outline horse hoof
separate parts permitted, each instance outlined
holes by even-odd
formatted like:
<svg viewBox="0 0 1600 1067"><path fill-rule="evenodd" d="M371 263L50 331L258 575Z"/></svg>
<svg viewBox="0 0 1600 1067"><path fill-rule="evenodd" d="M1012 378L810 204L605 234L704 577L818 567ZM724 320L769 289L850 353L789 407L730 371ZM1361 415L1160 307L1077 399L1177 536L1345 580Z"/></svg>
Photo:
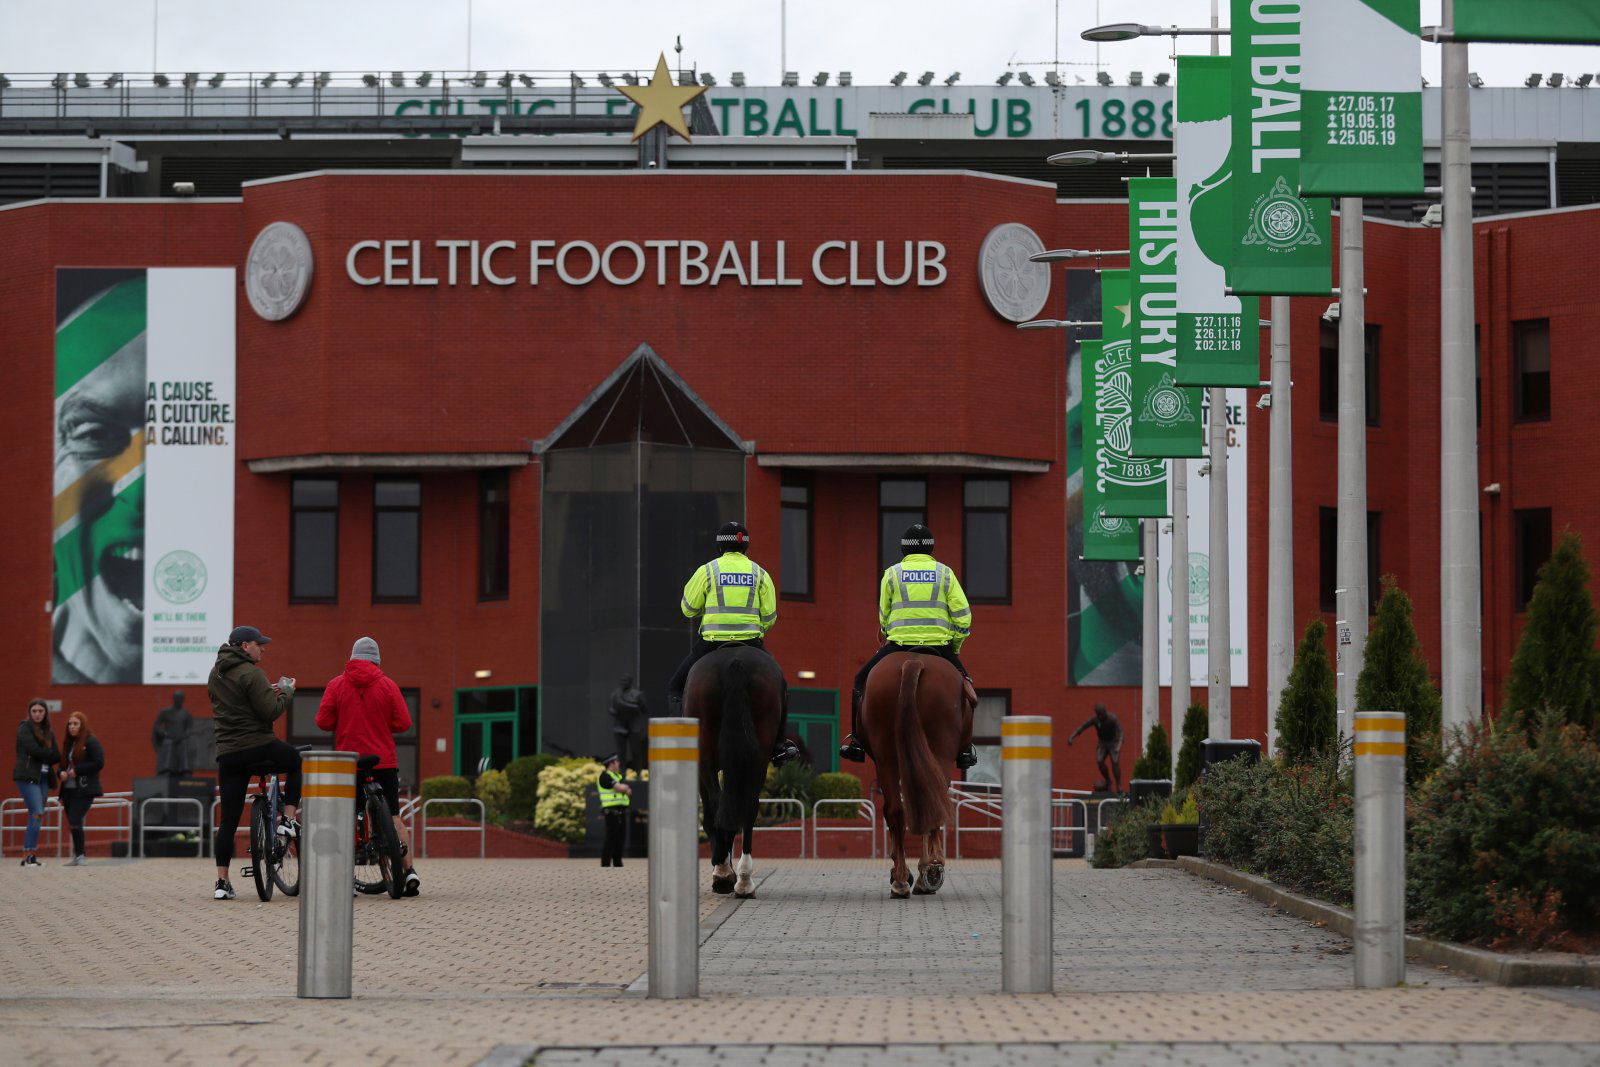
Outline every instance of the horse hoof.
<svg viewBox="0 0 1600 1067"><path fill-rule="evenodd" d="M735 885L735 879L732 877L725 878L713 877L712 882L712 891L717 894L724 895L731 893Z"/></svg>
<svg viewBox="0 0 1600 1067"><path fill-rule="evenodd" d="M925 880L928 886L927 892L932 893L936 892L942 887L945 871L944 865L935 865L922 872L921 880Z"/></svg>
<svg viewBox="0 0 1600 1067"><path fill-rule="evenodd" d="M908 899L911 894L911 887L904 883L893 883L891 886L891 897L894 899Z"/></svg>
<svg viewBox="0 0 1600 1067"><path fill-rule="evenodd" d="M753 899L756 895L754 887L747 890L735 890L735 896L741 899Z"/></svg>
<svg viewBox="0 0 1600 1067"><path fill-rule="evenodd" d="M913 886L913 893L920 895L931 895L938 890L925 880L920 877Z"/></svg>

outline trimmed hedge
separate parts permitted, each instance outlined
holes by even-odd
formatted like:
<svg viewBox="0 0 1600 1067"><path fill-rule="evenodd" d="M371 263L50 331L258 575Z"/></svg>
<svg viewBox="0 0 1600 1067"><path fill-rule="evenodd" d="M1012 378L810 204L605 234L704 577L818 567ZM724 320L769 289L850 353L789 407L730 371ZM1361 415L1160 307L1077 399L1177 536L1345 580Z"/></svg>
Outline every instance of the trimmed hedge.
<svg viewBox="0 0 1600 1067"><path fill-rule="evenodd" d="M504 815L510 798L510 785L505 771L489 769L479 775L476 784L476 796L484 805L486 818L493 819Z"/></svg>
<svg viewBox="0 0 1600 1067"><path fill-rule="evenodd" d="M475 797L472 785L464 776L444 775L425 779L420 783L419 795L424 802L435 799L469 799ZM476 818L477 808L471 805L437 805L429 809L429 814L439 817L452 816Z"/></svg>
<svg viewBox="0 0 1600 1067"><path fill-rule="evenodd" d="M505 813L515 820L534 820L536 811L538 780L543 769L556 763L557 757L546 752L533 755L519 757L506 766L505 772L510 788L510 794Z"/></svg>
<svg viewBox="0 0 1600 1067"><path fill-rule="evenodd" d="M535 829L546 836L568 844L576 844L583 841L585 834L584 820L586 805L587 790L596 785L600 773L604 768L595 760L580 757L563 759L543 770L538 777Z"/></svg>
<svg viewBox="0 0 1600 1067"><path fill-rule="evenodd" d="M812 801L827 799L860 799L863 795L861 780L855 775L845 772L825 772L817 775L812 785ZM845 811L841 806L837 811Z"/></svg>

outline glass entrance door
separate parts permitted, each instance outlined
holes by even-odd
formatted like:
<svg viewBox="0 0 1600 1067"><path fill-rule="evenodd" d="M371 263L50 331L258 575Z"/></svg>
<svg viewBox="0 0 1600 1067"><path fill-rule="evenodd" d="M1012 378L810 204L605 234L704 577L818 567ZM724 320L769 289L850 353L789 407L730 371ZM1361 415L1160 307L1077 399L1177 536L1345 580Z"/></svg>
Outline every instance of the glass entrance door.
<svg viewBox="0 0 1600 1067"><path fill-rule="evenodd" d="M485 769L501 770L518 756L533 754L539 750L537 687L494 687L457 690L455 697L454 744L456 774L472 778Z"/></svg>

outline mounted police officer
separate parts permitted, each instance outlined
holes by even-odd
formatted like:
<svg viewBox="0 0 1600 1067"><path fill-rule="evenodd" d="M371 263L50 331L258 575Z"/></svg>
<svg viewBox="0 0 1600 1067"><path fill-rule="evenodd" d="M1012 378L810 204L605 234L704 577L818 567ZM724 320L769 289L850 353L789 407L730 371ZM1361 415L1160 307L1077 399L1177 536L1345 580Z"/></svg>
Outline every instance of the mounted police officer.
<svg viewBox="0 0 1600 1067"><path fill-rule="evenodd" d="M714 540L720 555L698 568L685 585L680 609L686 618L699 619L698 636L690 652L668 683L669 715L681 716L684 689L692 666L706 654L738 643L766 651L763 638L777 618L777 597L772 579L764 569L747 557L750 535L744 524L734 521L722 525ZM778 766L800 755L798 749L783 735L781 729L770 761Z"/></svg>
<svg viewBox="0 0 1600 1067"><path fill-rule="evenodd" d="M964 699L975 706L976 698L970 678L957 653L971 631L971 610L963 589L951 568L938 562L931 553L935 543L931 531L921 523L908 526L900 541L903 559L885 571L880 582L880 628L887 640L857 673L853 684L850 732L840 750L841 759L863 763L867 752L856 737L866 681L873 667L888 654L904 651L931 653L945 658L957 668L964 680ZM958 753L956 765L964 770L976 764L976 754L970 742Z"/></svg>

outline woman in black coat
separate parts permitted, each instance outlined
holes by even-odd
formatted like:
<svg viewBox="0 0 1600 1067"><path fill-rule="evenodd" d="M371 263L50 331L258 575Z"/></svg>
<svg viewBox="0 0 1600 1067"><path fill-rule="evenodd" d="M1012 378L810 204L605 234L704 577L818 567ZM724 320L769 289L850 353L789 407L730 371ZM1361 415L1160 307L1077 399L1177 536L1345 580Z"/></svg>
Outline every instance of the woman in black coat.
<svg viewBox="0 0 1600 1067"><path fill-rule="evenodd" d="M58 774L60 796L71 831L75 855L66 865L79 866L87 864L84 836L84 821L94 799L102 794L99 773L104 765L104 753L100 742L91 733L86 717L82 712L75 711L69 716L62 745L63 765Z"/></svg>
<svg viewBox="0 0 1600 1067"><path fill-rule="evenodd" d="M19 725L16 744L17 757L13 777L28 810L22 867L42 866L35 855L45 804L54 775L52 769L60 760L59 747L49 729L47 704L37 697L29 703L26 716Z"/></svg>

